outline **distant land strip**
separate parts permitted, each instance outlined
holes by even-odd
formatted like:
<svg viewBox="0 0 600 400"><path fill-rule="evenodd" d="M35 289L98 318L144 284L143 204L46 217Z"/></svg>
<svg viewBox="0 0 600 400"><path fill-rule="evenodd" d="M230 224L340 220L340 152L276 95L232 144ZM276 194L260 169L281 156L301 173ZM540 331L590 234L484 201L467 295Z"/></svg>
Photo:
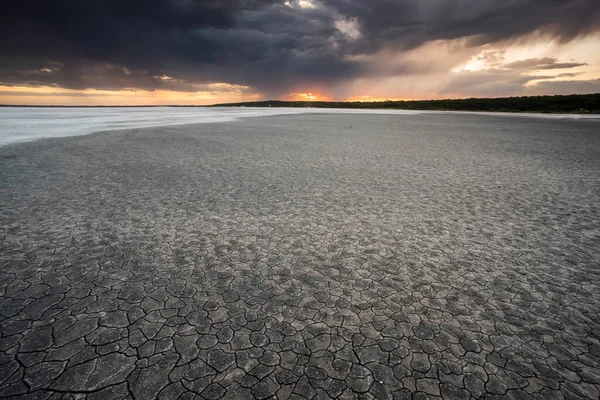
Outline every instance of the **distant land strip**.
<svg viewBox="0 0 600 400"><path fill-rule="evenodd" d="M287 101L273 100L250 102L216 104L212 107L279 107L324 108L373 109L392 109L415 110L444 111L470 111L493 112L562 113L585 114L600 114L600 93L594 94L512 97L498 98L481 98L430 100L390 101L368 102L353 101L349 102L307 101Z"/></svg>
<svg viewBox="0 0 600 400"><path fill-rule="evenodd" d="M271 100L249 102L225 103L210 105L81 105L77 106L61 105L18 105L0 104L0 107L27 107L62 108L129 107L133 108L146 107L277 107L358 109L391 109L414 110L443 111L505 112L524 113L554 113L577 114L600 114L600 93L591 94L534 96L491 98L446 99L440 100L372 101L348 101L342 102L320 101L293 101Z"/></svg>

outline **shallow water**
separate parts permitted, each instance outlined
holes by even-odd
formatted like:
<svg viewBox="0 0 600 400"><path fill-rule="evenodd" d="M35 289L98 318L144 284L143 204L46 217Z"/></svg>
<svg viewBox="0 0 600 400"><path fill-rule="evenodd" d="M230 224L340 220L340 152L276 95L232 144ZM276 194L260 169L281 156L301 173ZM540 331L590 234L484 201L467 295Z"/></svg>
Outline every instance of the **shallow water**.
<svg viewBox="0 0 600 400"><path fill-rule="evenodd" d="M210 108L194 107L94 107L86 108L52 107L0 107L0 146L13 143L33 141L42 138L77 136L97 132L137 128L202 123L226 122L245 117L254 117L304 113L351 114L383 114L410 115L422 113L441 113L437 112L405 110L376 110L305 108L261 108L221 107ZM530 114L517 114L522 117L557 118L600 118L600 115ZM481 115L503 115L512 116L517 115L510 113L477 113ZM471 114L468 112L441 112L455 114Z"/></svg>
<svg viewBox="0 0 600 400"><path fill-rule="evenodd" d="M393 110L336 110L304 108L251 108L229 107L210 108L190 107L130 107L66 108L4 107L0 109L0 145L30 141L42 138L73 136L83 135L95 132L135 128L200 123L209 123L230 121L243 117L251 117L320 112L332 113L405 114L415 114L417 111Z"/></svg>

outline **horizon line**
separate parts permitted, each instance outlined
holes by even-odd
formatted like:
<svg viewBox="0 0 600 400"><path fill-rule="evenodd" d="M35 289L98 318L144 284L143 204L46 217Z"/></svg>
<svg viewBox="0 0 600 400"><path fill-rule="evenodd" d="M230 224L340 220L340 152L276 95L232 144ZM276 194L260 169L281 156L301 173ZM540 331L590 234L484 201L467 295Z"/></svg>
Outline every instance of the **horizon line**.
<svg viewBox="0 0 600 400"><path fill-rule="evenodd" d="M275 102L284 103L301 103L306 104L323 103L342 104L363 103L372 104L395 103L441 102L447 101L484 100L513 99L531 98L554 97L589 96L600 95L600 93L578 93L574 94L535 95L523 96L485 97L449 98L437 99L401 100L378 100L374 101L352 100L335 101L329 100L284 100L276 99L245 101L224 103L202 104L158 104L136 105L55 105L33 104L22 105L18 104L0 104L0 107L21 107L44 108L118 108L132 108L155 107L202 107L229 106L240 104L249 104Z"/></svg>

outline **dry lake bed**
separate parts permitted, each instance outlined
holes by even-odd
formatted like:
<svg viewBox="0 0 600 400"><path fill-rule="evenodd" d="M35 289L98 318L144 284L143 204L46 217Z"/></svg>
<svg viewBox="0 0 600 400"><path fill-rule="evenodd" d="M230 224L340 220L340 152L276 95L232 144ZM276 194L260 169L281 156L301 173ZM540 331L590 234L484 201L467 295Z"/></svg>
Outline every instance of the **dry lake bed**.
<svg viewBox="0 0 600 400"><path fill-rule="evenodd" d="M242 119L230 122L148 128L42 140L0 147L0 398L77 399L361 398L366 399L438 398L595 399L600 398L600 121L458 114L382 115L307 114Z"/></svg>

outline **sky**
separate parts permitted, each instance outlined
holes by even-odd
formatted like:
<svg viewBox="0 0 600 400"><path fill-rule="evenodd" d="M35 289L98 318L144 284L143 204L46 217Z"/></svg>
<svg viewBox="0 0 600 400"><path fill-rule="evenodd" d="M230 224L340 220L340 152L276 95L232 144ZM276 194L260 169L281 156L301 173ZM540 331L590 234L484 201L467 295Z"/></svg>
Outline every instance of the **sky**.
<svg viewBox="0 0 600 400"><path fill-rule="evenodd" d="M54 0L21 0L4 3L0 15L0 104L49 105L196 105L270 99L356 101L514 96L600 92L600 0Z"/></svg>

